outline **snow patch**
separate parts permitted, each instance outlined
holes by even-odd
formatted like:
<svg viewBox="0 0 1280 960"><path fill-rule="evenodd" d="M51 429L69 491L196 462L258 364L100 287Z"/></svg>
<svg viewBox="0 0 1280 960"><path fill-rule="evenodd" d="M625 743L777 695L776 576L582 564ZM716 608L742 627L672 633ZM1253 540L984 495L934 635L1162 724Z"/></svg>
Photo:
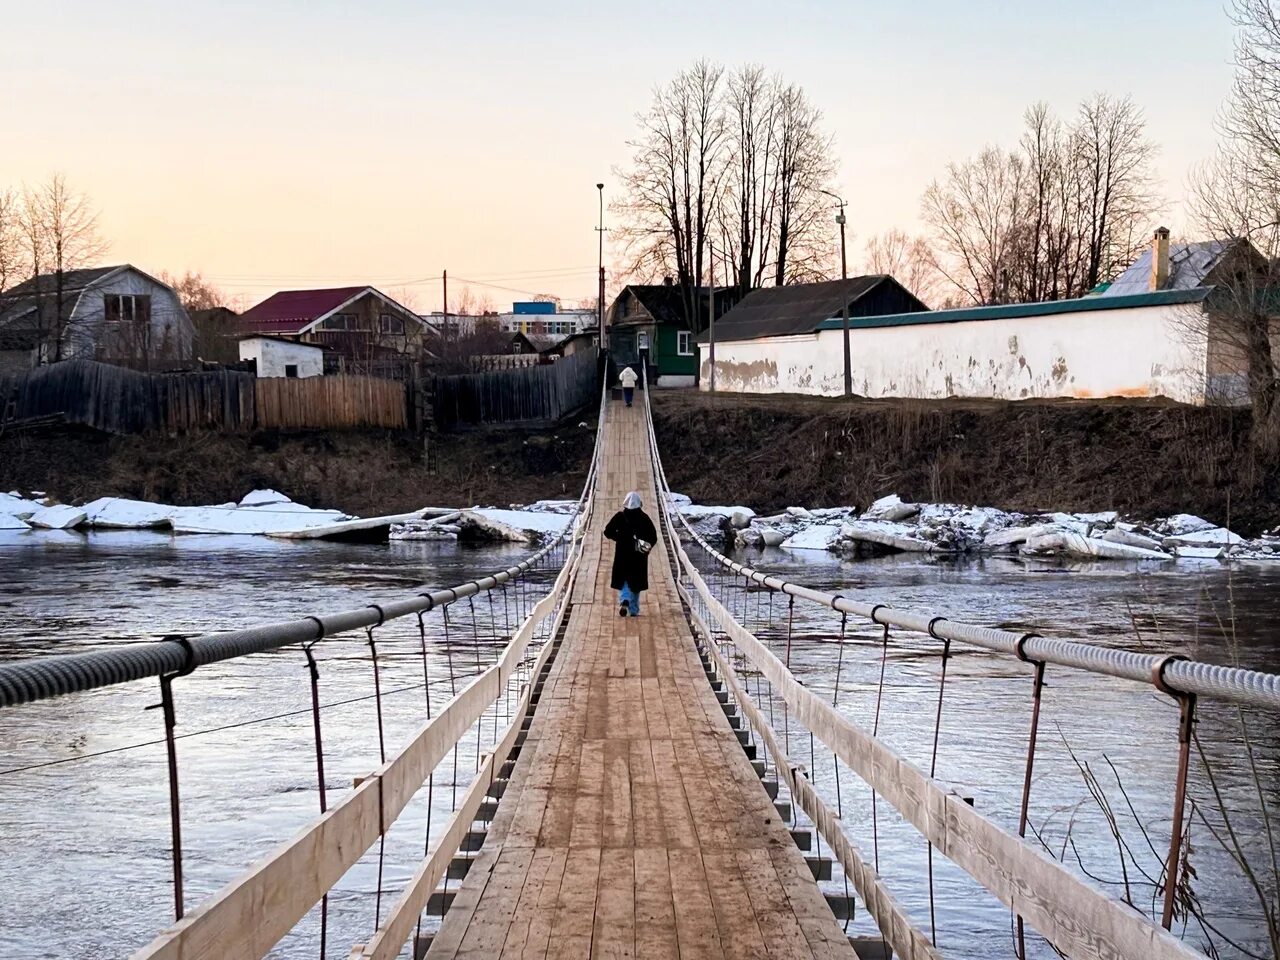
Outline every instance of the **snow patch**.
<svg viewBox="0 0 1280 960"><path fill-rule="evenodd" d="M239 507L255 507L273 504L294 503L289 497L277 491L269 489L253 490L239 501Z"/></svg>

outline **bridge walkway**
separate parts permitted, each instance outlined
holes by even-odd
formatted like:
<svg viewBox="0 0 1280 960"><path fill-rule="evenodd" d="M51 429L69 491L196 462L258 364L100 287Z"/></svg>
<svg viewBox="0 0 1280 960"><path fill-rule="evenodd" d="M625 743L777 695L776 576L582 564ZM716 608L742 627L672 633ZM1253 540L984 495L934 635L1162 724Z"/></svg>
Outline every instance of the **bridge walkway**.
<svg viewBox="0 0 1280 960"><path fill-rule="evenodd" d="M655 544L641 618L620 618L609 583L612 546L601 535L628 490L640 490L651 516L657 508L642 409L611 403L594 510L565 635L487 837L432 943L427 957L701 957L856 958L743 748L704 672L677 593L665 542Z"/></svg>

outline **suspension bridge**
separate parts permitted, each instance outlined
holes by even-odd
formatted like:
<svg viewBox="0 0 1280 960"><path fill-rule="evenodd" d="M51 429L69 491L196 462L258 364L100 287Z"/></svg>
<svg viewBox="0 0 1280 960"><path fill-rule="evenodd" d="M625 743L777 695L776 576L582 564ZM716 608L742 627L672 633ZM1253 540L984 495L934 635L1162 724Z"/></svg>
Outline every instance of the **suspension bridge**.
<svg viewBox="0 0 1280 960"><path fill-rule="evenodd" d="M345 611L236 631L0 665L0 707L158 678L168 766L174 923L134 953L135 958L266 958L304 921L318 930L320 957L380 960L396 957L949 957L935 914L934 856L956 866L1009 911L1011 953L1111 958L1184 958L1205 956L1171 929L1178 913L1187 775L1198 698L1280 709L1280 676L985 627L811 589L744 566L719 553L674 512L647 408L604 401L588 480L568 529L528 560L479 580ZM211 663L284 649L302 650L310 670L318 817L213 895L190 904L184 893L182 782L175 690ZM1151 915L1092 882L1025 838L1046 670L1086 671L1149 685L1177 706L1166 735L1177 764L1169 786L1168 847ZM852 722L834 697L819 696L791 672L792 619L797 601L835 612L843 637L851 619L882 629L886 657L893 630L926 636L936 647L941 672L931 736L936 761L948 662L964 644L995 652L1026 671L1028 695L1025 771L1016 830L1002 825L879 737L884 660L871 729ZM338 791L327 778L315 648L340 634L366 633L377 700L379 761L369 775ZM871 790L871 822L894 816L915 830L927 850L928 910L910 909L848 828L845 794L855 780ZM629 490L639 490L659 522L642 617L619 618L602 528ZM422 649L424 716L406 744L386 743L376 630L405 617L417 617ZM468 611L476 646L476 672L433 705L424 617L437 614L463 632ZM344 875L378 848L376 908L367 937L338 944L329 930L330 895ZM388 889L380 853L393 824L415 803L426 807L421 853L411 876ZM496 652L487 665L480 661L477 597L488 597ZM875 931L851 938L848 920L862 910ZM834 795L814 779L820 764L834 771ZM541 596L530 585L538 571L555 580ZM459 771L462 745L475 769ZM784 640L761 639L767 627Z"/></svg>

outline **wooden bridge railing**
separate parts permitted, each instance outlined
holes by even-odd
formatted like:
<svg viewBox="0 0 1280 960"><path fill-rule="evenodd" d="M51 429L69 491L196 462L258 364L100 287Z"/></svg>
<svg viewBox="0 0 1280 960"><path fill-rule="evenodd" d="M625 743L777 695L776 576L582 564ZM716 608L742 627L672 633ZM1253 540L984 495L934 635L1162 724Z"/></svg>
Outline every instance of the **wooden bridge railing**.
<svg viewBox="0 0 1280 960"><path fill-rule="evenodd" d="M695 626L746 718L771 754L781 779L841 862L847 876L895 954L910 960L940 957L930 937L918 928L847 834L840 819L787 756L771 726L746 693L726 651L737 655L770 686L771 695L789 708L791 716L883 798L938 851L960 867L1042 935L1063 955L1118 960L1189 960L1204 955L1121 900L1098 889L1043 852L981 814L958 793L911 763L804 686L769 648L741 624L712 591L681 542L685 537L705 547L705 541L671 509L672 499L649 416L649 446L664 527L672 550L678 585ZM719 643L712 628L725 639Z"/></svg>
<svg viewBox="0 0 1280 960"><path fill-rule="evenodd" d="M552 641L565 616L582 554L583 536L594 508L594 488L603 442L603 416L601 435L578 512L571 527L565 560L550 591L536 603L497 658L421 727L399 751L294 838L190 912L136 954L132 960L222 960L226 958L261 958L330 892L334 885L390 828L442 760L504 694L523 657L538 637L546 638L530 675L536 676L554 650ZM532 683L521 692L509 725L499 735L440 836L429 849L393 908L367 943L352 948L352 960L393 960L403 947L474 820L501 763L510 752L531 699Z"/></svg>

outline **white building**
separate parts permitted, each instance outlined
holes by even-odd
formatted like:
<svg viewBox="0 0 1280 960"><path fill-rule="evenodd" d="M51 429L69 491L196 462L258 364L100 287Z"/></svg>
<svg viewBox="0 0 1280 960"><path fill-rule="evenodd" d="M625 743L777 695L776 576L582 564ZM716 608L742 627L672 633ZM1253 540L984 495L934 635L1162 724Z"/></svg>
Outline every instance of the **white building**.
<svg viewBox="0 0 1280 960"><path fill-rule="evenodd" d="M503 331L509 333L523 333L528 335L566 337L576 335L596 325L599 319L595 309L572 309L543 314L517 313L499 313L494 316Z"/></svg>
<svg viewBox="0 0 1280 960"><path fill-rule="evenodd" d="M853 393L871 398L1083 398L1164 396L1187 404L1239 396L1244 369L1209 338L1205 312L1212 289L1213 272L1231 246L1217 243L1177 245L1171 265L1167 230L1158 231L1151 249L1103 294L1062 301L849 317ZM733 310L717 324L715 387L725 391L839 396L844 394L842 318L828 313L784 326L751 315L737 328ZM704 390L711 386L707 334L701 337L700 384ZM752 294L736 310L751 304Z"/></svg>
<svg viewBox="0 0 1280 960"><path fill-rule="evenodd" d="M38 276L0 293L0 369L26 369L38 363L77 358L122 363L137 367L178 366L192 359L195 330L174 289L129 264L113 266L72 270Z"/></svg>
<svg viewBox="0 0 1280 960"><path fill-rule="evenodd" d="M317 345L268 336L247 336L239 341L239 354L241 361L254 360L258 377L303 378L324 375L324 349Z"/></svg>
<svg viewBox="0 0 1280 960"><path fill-rule="evenodd" d="M852 318L850 336L853 393L868 397L1025 399L1035 397L1165 396L1187 403L1204 402L1208 353L1204 337L1190 335L1185 311L1200 311L1207 289L1041 303ZM842 321L824 320L813 333L716 343L717 390L838 396L844 393ZM700 377L704 390L709 386L710 367L704 358Z"/></svg>

